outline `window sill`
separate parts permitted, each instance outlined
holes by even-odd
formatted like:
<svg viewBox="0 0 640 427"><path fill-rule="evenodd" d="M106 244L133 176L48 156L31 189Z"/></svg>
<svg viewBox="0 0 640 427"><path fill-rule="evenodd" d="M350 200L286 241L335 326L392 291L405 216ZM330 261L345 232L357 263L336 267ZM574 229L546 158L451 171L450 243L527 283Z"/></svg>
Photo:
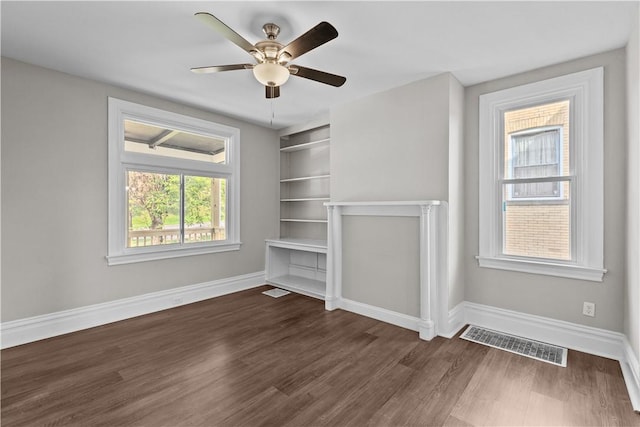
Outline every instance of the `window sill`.
<svg viewBox="0 0 640 427"><path fill-rule="evenodd" d="M606 269L564 264L560 264L551 262L517 259L476 256L480 267L497 269L552 276L591 281L602 282L604 274L608 271Z"/></svg>
<svg viewBox="0 0 640 427"><path fill-rule="evenodd" d="M156 249L152 251L138 251L106 256L107 262L109 266L142 262L173 258L213 253L240 250L241 242L229 243L192 247L166 248Z"/></svg>

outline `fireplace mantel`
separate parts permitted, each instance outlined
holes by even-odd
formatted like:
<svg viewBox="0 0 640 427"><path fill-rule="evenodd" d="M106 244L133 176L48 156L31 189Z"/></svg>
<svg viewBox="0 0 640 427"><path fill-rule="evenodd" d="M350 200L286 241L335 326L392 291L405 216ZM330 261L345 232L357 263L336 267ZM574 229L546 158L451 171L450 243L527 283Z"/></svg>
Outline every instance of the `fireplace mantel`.
<svg viewBox="0 0 640 427"><path fill-rule="evenodd" d="M344 307L342 293L342 217L346 215L359 216L382 216L419 217L420 301L420 317L415 328L419 333L421 339L430 340L438 334L438 323L446 329L448 310L447 262L447 202L435 200L423 201L376 201L354 202L336 202L324 203L328 210L328 236L327 281L325 304L326 310L333 310Z"/></svg>

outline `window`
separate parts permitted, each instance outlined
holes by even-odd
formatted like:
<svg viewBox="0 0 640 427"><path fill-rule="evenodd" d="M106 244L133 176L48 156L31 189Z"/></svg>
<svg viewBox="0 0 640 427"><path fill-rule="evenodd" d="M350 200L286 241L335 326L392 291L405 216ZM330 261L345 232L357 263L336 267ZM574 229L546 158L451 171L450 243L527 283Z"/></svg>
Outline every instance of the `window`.
<svg viewBox="0 0 640 427"><path fill-rule="evenodd" d="M598 68L480 96L480 237L480 252L478 258L480 266L587 280L601 281L604 273L603 262L603 69Z"/></svg>
<svg viewBox="0 0 640 427"><path fill-rule="evenodd" d="M239 249L239 131L234 128L115 99L109 97L109 250L107 258L111 265Z"/></svg>

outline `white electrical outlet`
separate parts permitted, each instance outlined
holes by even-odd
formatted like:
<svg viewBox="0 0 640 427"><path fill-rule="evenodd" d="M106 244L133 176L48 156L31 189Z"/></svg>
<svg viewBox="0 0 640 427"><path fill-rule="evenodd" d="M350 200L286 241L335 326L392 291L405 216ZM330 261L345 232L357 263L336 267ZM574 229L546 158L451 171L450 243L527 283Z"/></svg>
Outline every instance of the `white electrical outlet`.
<svg viewBox="0 0 640 427"><path fill-rule="evenodd" d="M589 302L584 302L583 305L583 315L593 317L595 317L595 303Z"/></svg>

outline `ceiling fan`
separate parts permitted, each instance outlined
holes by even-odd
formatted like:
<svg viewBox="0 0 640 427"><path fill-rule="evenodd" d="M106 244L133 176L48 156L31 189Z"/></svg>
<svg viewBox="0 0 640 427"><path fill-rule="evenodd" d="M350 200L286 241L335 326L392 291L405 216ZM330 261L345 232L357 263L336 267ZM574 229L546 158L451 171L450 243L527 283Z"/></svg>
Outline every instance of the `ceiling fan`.
<svg viewBox="0 0 640 427"><path fill-rule="evenodd" d="M254 57L256 64L238 64L190 68L193 73L210 73L243 69L252 70L256 79L266 87L266 98L275 98L280 96L280 86L286 82L290 75L304 78L337 87L342 86L346 81L345 77L297 65L289 64L292 60L337 37L339 33L332 25L326 22L320 23L285 46L276 40L281 29L275 24L269 22L262 27L267 39L253 45L217 18L206 12L199 12L194 15L219 33Z"/></svg>

